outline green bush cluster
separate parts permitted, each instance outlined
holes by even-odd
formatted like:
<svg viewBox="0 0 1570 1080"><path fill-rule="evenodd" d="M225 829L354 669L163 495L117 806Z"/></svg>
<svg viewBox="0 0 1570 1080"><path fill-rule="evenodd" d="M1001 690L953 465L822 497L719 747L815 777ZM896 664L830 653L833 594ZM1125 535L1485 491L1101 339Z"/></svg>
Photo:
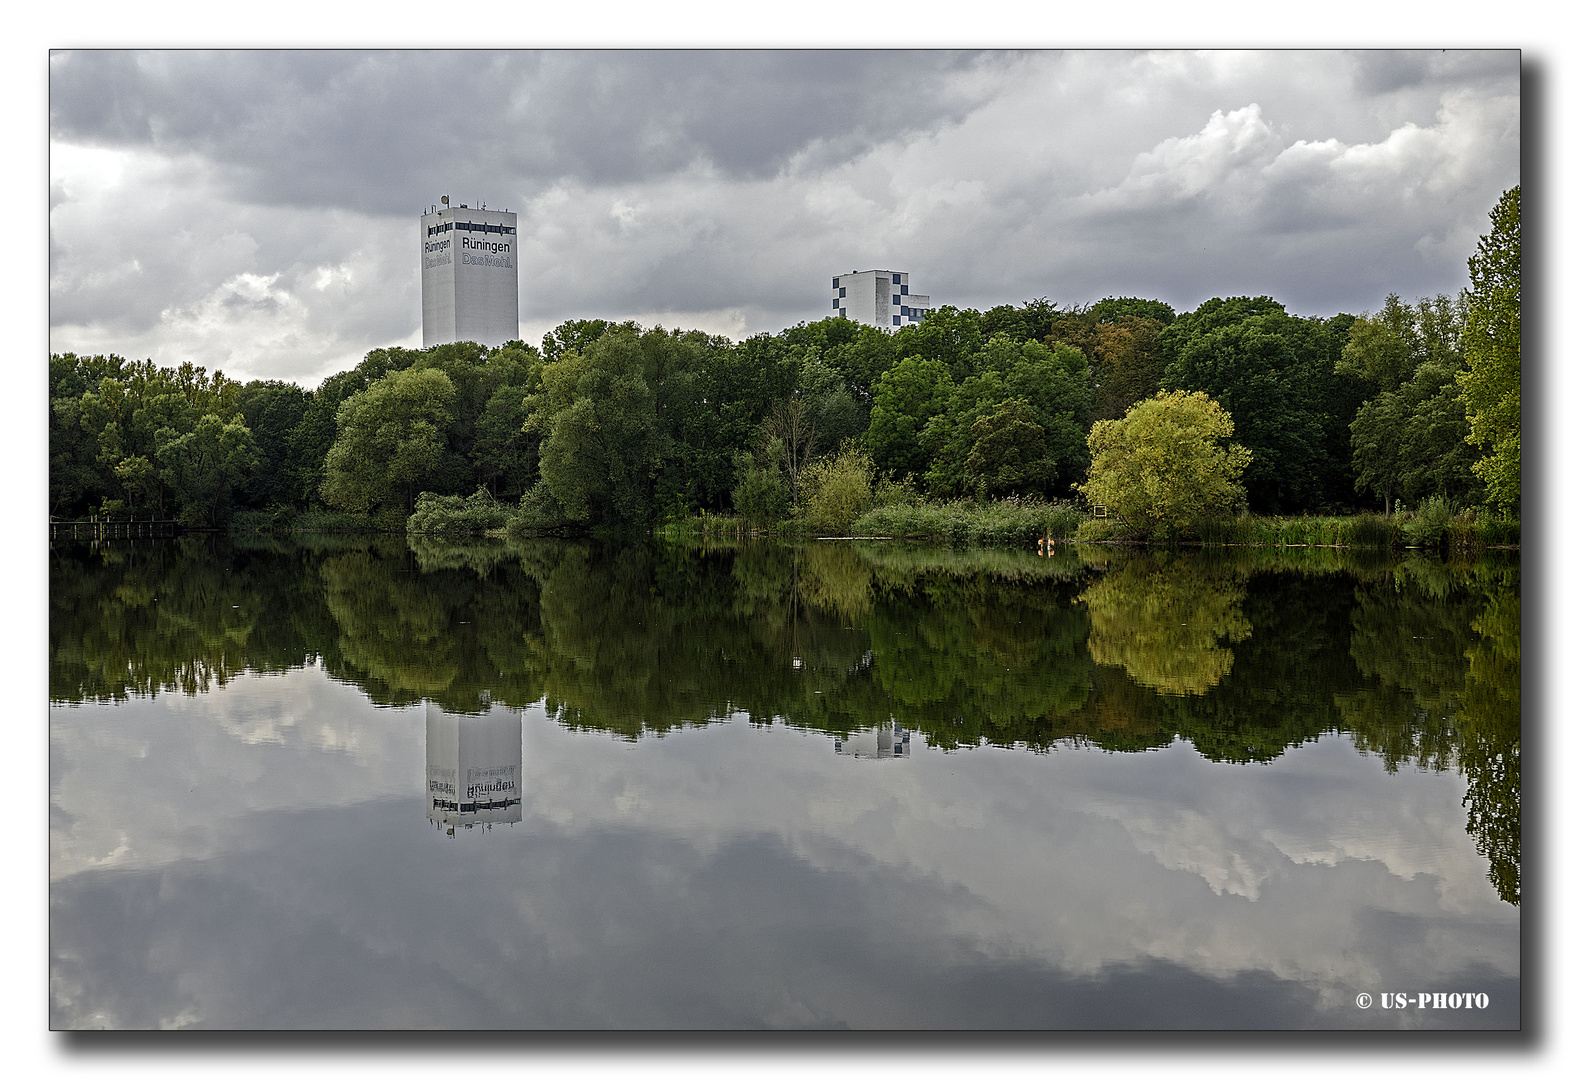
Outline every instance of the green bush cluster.
<svg viewBox="0 0 1570 1080"><path fill-rule="evenodd" d="M446 536L460 537L482 535L489 530L506 528L516 511L498 501L482 487L469 497L422 492L417 498L414 512L407 520L406 531L411 535Z"/></svg>

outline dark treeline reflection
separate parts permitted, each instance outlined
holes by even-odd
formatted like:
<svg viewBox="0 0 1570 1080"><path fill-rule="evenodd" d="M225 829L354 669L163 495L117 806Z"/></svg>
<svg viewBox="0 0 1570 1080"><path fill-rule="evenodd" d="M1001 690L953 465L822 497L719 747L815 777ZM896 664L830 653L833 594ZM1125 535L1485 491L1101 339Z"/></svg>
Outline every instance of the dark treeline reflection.
<svg viewBox="0 0 1570 1080"><path fill-rule="evenodd" d="M246 543L199 537L140 545L57 545L51 556L50 691L53 701L115 700L162 691L196 694L245 670L271 672L314 663L387 706L428 701L457 714L542 702L559 724L635 737L738 715L841 735L896 721L943 749L988 743L1045 750L1065 741L1127 752L1164 746L1181 736L1212 761L1263 762L1326 732L1344 731L1387 765L1459 770L1466 777L1468 824L1502 898L1519 903L1520 590L1518 562L1508 558L1448 563L1303 550L1277 555L1210 549L1195 554L1071 549L1048 560L1025 552L835 543L686 548L542 541L519 545L408 544L401 538L334 538Z"/></svg>

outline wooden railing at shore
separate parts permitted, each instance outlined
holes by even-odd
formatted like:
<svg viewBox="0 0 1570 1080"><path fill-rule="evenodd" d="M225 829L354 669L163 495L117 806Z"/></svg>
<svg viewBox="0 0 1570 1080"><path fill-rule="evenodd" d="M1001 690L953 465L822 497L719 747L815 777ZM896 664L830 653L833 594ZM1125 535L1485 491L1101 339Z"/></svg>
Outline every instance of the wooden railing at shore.
<svg viewBox="0 0 1570 1080"><path fill-rule="evenodd" d="M172 520L125 520L98 518L90 518L85 520L65 521L50 519L50 539L82 539L93 540L116 539L165 538L177 536L181 528L179 522Z"/></svg>

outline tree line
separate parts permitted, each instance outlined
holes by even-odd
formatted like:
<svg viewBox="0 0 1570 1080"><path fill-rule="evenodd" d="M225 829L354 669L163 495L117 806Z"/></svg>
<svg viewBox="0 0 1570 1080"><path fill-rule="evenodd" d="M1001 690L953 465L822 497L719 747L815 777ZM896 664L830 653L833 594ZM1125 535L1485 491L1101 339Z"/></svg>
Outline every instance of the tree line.
<svg viewBox="0 0 1570 1080"><path fill-rule="evenodd" d="M240 383L187 363L173 369L111 355L50 357L50 513L58 518L97 514L177 517L190 524L220 525L238 511L342 511L401 521L422 492L461 496L480 490L566 528L639 528L701 510L767 520L787 517L832 483L889 484L909 498L1075 497L1091 472L1094 428L1160 396L1205 395L1227 418L1204 421L1229 446L1240 501L1256 513L1342 513L1434 497L1519 512L1520 188L1504 193L1471 266L1471 287L1455 297L1387 298L1378 311L1327 318L1293 315L1270 296L1214 298L1181 315L1159 300L1118 297L1066 308L1046 299L982 310L942 307L891 334L835 316L735 342L706 333L572 319L546 335L539 350L518 340L494 349L468 342L421 349L383 348L312 390L272 379Z"/></svg>

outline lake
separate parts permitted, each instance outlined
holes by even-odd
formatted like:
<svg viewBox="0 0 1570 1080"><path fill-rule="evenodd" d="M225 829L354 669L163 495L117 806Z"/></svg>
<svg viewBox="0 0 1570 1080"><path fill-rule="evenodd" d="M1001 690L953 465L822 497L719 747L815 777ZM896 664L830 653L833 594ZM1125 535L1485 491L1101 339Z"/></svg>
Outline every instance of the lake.
<svg viewBox="0 0 1570 1080"><path fill-rule="evenodd" d="M1464 560L1301 549L966 551L878 542L740 543L705 548L633 543L439 544L385 537L193 538L53 545L50 554L50 1021L53 1028L575 1028L1512 1029L1520 1027L1520 561L1509 553Z"/></svg>

